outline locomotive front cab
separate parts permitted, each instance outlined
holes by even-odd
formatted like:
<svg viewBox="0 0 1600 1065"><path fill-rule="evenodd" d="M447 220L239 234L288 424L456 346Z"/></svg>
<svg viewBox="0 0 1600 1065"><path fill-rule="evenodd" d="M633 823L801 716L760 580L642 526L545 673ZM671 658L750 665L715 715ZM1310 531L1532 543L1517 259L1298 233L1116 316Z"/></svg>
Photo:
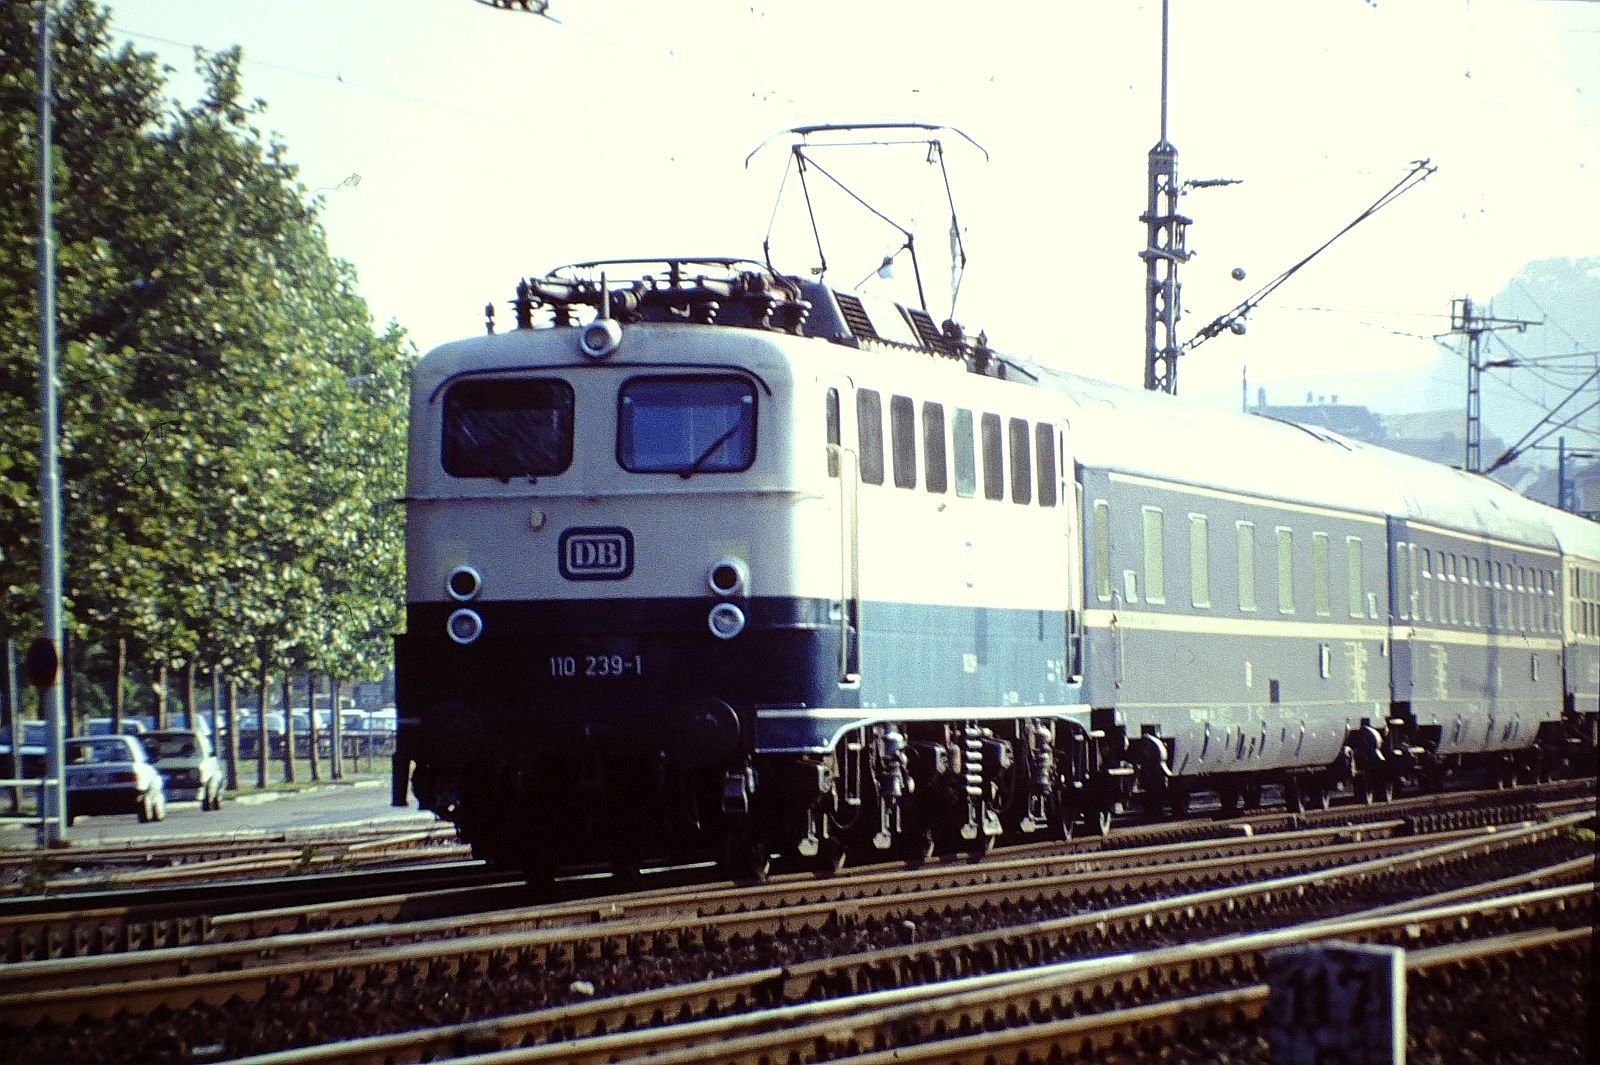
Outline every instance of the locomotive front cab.
<svg viewBox="0 0 1600 1065"><path fill-rule="evenodd" d="M657 860L713 856L741 799L729 790L746 777L760 704L805 705L836 681L815 644L829 637L827 602L800 592L808 579L794 560L808 518L794 463L795 401L786 336L693 323L611 323L518 331L445 346L421 361L414 376L408 502L408 626L396 642L400 715L396 801L405 801L405 770L420 805L455 820L478 854L524 866L608 864L617 869Z"/></svg>

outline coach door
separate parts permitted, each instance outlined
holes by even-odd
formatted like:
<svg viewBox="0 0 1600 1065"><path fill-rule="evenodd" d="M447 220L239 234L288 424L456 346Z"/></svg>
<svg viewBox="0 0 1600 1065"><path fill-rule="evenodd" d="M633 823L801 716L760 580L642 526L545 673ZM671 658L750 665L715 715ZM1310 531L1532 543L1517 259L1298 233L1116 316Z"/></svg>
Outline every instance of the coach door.
<svg viewBox="0 0 1600 1065"><path fill-rule="evenodd" d="M1065 572L1066 632L1066 673L1069 683L1080 683L1082 674L1083 612L1083 550L1079 520L1082 514L1082 489L1077 479L1075 459L1069 444L1070 423L1062 419L1055 425L1055 475L1058 485L1056 496L1062 517L1063 550L1067 561Z"/></svg>
<svg viewBox="0 0 1600 1065"><path fill-rule="evenodd" d="M856 424L857 393L850 378L839 377L825 382L827 468L833 490L833 509L836 516L838 568L837 617L830 619L838 626L839 654L837 677L839 685L857 685L860 678L859 500L860 470L858 452L845 442L857 439Z"/></svg>

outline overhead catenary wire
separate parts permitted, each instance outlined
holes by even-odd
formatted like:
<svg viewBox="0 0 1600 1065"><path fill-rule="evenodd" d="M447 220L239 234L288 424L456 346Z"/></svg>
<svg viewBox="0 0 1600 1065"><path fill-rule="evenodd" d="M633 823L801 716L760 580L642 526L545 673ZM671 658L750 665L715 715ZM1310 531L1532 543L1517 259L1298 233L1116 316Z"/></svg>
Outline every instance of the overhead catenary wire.
<svg viewBox="0 0 1600 1065"><path fill-rule="evenodd" d="M1206 340L1214 337L1238 323L1259 303L1320 254L1352 229L1419 184L1438 170L1428 158L1414 161L1411 168L1405 176L1330 238L1250 296L1203 328L1193 337L1182 345L1181 351L1190 351Z"/></svg>
<svg viewBox="0 0 1600 1065"><path fill-rule="evenodd" d="M1591 401L1588 405L1561 421L1550 426L1542 435L1534 439L1534 434L1555 416L1592 381L1600 378L1600 368L1593 372L1543 419L1538 422L1525 433L1523 437L1505 451L1483 472L1492 473L1512 461L1531 446L1535 446L1556 432L1571 425L1579 418L1600 406L1600 399Z"/></svg>

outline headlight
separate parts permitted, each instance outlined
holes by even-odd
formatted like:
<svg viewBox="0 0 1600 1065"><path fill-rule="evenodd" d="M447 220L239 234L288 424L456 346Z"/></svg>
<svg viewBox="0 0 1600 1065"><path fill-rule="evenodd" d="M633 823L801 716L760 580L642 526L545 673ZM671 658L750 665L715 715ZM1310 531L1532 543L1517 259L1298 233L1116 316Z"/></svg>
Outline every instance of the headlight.
<svg viewBox="0 0 1600 1065"><path fill-rule="evenodd" d="M707 582L710 589L719 596L729 597L744 594L748 579L746 568L740 560L733 558L724 558L713 565L707 572Z"/></svg>
<svg viewBox="0 0 1600 1065"><path fill-rule="evenodd" d="M732 603L722 602L713 606L708 615L708 626L713 635L723 640L732 639L742 632L746 624L746 618L742 609Z"/></svg>
<svg viewBox="0 0 1600 1065"><path fill-rule="evenodd" d="M454 642L464 645L472 643L481 635L484 626L481 617L473 609L461 608L451 614L447 622L447 633Z"/></svg>
<svg viewBox="0 0 1600 1065"><path fill-rule="evenodd" d="M480 592L482 585L481 574L471 565L461 565L452 570L447 579L446 586L447 593L455 600L463 602L473 599Z"/></svg>
<svg viewBox="0 0 1600 1065"><path fill-rule="evenodd" d="M582 354L591 359L604 358L617 350L621 337L621 327L614 319L604 318L595 320L583 328L579 337L579 347Z"/></svg>

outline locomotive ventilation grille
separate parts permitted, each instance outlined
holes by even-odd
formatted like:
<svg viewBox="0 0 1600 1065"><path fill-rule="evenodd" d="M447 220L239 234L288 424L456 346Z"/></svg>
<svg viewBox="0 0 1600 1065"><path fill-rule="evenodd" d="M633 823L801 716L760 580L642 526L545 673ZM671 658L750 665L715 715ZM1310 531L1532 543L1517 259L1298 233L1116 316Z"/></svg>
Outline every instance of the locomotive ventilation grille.
<svg viewBox="0 0 1600 1065"><path fill-rule="evenodd" d="M853 336L858 338L881 339L863 305L856 297L847 293L835 291L834 295L843 317Z"/></svg>

